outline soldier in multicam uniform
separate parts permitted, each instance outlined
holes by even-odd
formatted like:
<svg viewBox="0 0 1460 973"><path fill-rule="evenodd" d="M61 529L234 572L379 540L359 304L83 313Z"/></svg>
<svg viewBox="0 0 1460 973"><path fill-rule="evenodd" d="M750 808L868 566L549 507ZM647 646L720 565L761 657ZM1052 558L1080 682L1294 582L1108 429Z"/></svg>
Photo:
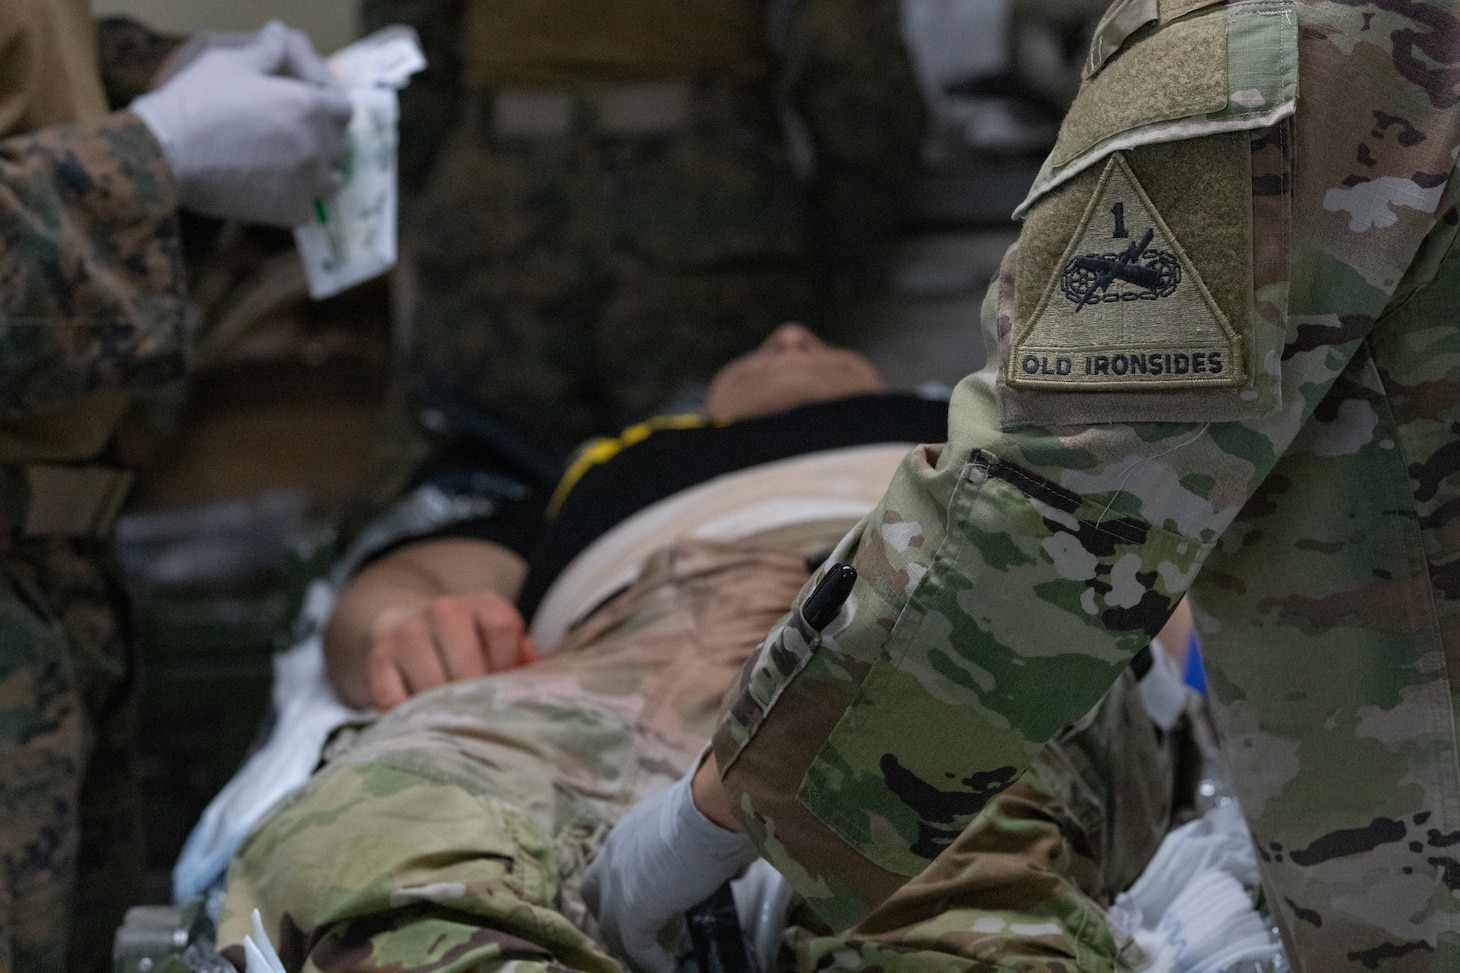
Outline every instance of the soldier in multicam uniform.
<svg viewBox="0 0 1460 973"><path fill-rule="evenodd" d="M137 896L138 853L132 725L137 673L107 534L132 477L115 433L131 391L182 375L192 320L183 282L175 213L180 205L287 225L330 180L329 167L342 152L349 102L340 91L287 77L301 73L325 81L305 38L272 24L251 44L201 55L168 84L134 103L134 111L107 114L87 5L79 0L29 0L0 9L0 13L0 282L0 763L0 971L107 969L112 932L128 899ZM279 149L261 156L258 143Z"/></svg>
<svg viewBox="0 0 1460 973"><path fill-rule="evenodd" d="M1137 0L1114 4L1096 35L1081 92L1025 205L1025 226L983 308L993 365L961 382L952 399L949 442L911 452L881 503L835 554L861 574L840 615L819 633L795 609L770 635L715 738L714 759L695 780L694 804L749 837L835 928L881 928L892 891L943 862L938 851L1002 785L1018 780L1045 741L1090 707L1188 590L1204 644L1211 703L1287 954L1301 972L1412 973L1460 969L1460 767L1455 717L1460 666L1460 262L1455 166L1460 136L1460 6L1438 2ZM641 945L664 904L608 899L618 880L605 869L605 922ZM674 839L625 828L606 845L615 860L635 863ZM980 932L947 929L946 948L963 950ZM687 871L696 861L688 839L673 848ZM1034 968L1075 970L1072 958Z"/></svg>
<svg viewBox="0 0 1460 973"><path fill-rule="evenodd" d="M431 66L402 94L402 255L397 294L407 379L413 390L453 396L561 450L655 411L687 384L703 382L726 359L749 350L784 319L800 319L834 340L847 340L852 307L884 273L891 236L919 170L924 107L901 37L895 0L708 0L690 5L668 0L541 2L535 0L366 0L361 11L367 28L403 21L419 30Z"/></svg>
<svg viewBox="0 0 1460 973"><path fill-rule="evenodd" d="M806 554L836 541L849 521L879 497L909 435L943 436L944 404L893 394L844 397L881 386L863 358L818 344L802 329L784 325L755 354L724 370L711 387L707 407L712 423L630 430L620 448L577 477L539 536L517 548L534 550L527 565L506 546L505 505L475 527L434 528L367 566L340 595L323 639L332 680L346 702L391 709L370 725L347 730L328 744L323 768L244 839L230 867L218 942L237 963L256 908L288 971L622 970L596 939L579 889L584 869L611 825L634 802L680 777L701 751L736 673L807 578ZM967 963L1034 961L1046 948L1038 935L1078 916L1082 970L1125 969L1131 945L1106 929L1102 908L1142 870L1178 809L1176 775L1184 759L1179 672L1158 660L1137 685L1133 672L1097 707L1039 755L1034 773L999 797L951 851L947 867L897 896L896 924L855 941L804 922L796 924L776 968L811 973L829 964L946 966L937 941L946 928L1002 928L1001 950L966 954ZM1176 687L1176 705L1156 731L1142 701L1163 678ZM686 468L710 478L634 507ZM710 524L736 523L753 536L714 541L690 539ZM632 584L600 600L634 564L627 551L655 549ZM537 664L514 605L533 616L532 633L554 651ZM575 621L556 645L554 616ZM788 508L807 518L792 529ZM575 550L565 564L553 552Z"/></svg>

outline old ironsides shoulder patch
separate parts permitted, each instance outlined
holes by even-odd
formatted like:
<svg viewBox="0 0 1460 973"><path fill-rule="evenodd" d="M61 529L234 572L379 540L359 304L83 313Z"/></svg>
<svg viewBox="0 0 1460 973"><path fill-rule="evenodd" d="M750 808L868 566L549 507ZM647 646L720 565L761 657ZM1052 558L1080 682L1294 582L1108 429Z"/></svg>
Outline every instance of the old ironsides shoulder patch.
<svg viewBox="0 0 1460 973"><path fill-rule="evenodd" d="M1067 391L1241 386L1245 381L1245 363L1239 338L1120 152L1108 162L1073 237L1027 324L1015 335L1005 377L1012 386Z"/></svg>

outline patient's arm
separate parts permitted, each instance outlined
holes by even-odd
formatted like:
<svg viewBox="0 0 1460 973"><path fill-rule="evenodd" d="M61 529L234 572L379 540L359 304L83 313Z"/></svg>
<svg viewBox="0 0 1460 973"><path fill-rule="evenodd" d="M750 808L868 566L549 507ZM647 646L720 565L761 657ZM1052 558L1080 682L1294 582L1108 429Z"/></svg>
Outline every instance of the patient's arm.
<svg viewBox="0 0 1460 973"><path fill-rule="evenodd" d="M493 542L447 537L402 547L365 568L342 592L324 632L324 649L329 677L341 699L351 706L390 709L412 696L436 686L530 663L540 657L513 602L526 572L524 560L515 553Z"/></svg>

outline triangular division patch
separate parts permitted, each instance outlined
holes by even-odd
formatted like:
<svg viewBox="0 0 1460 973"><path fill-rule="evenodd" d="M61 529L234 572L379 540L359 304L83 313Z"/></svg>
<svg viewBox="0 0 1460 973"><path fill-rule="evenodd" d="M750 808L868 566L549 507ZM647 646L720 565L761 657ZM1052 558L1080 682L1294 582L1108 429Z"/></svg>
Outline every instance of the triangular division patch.
<svg viewBox="0 0 1460 973"><path fill-rule="evenodd" d="M1068 391L1082 391L1243 386L1246 378L1242 343L1120 153L1108 162L1073 237L1028 323L1016 331L1006 369L1006 381L1013 386Z"/></svg>

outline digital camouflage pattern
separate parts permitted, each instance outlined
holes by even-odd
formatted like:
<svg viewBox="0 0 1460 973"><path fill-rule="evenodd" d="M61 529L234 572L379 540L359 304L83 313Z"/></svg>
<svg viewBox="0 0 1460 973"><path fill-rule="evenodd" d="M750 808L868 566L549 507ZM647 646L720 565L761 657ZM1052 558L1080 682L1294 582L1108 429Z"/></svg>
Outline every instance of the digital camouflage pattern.
<svg viewBox="0 0 1460 973"><path fill-rule="evenodd" d="M141 838L139 829L135 737L136 660L127 630L119 575L104 543L56 539L22 540L0 533L0 783L0 972L9 973L109 970L111 939L127 905L140 898Z"/></svg>
<svg viewBox="0 0 1460 973"><path fill-rule="evenodd" d="M563 130L530 135L505 130L493 113L502 88L469 81L468 4L445 0L367 0L362 9L367 28L405 21L419 30L430 65L402 95L402 227L399 308L409 381L437 385L550 445L567 450L591 434L610 432L653 412L685 385L706 380L727 359L751 349L779 322L800 318L827 335L850 316L840 298L875 280L918 167L923 115L920 94L900 38L895 1L802 0L769 7L785 8L771 77L755 81L725 77L628 79L681 85L688 96L682 120L635 135L599 117L600 97L621 91L622 78L586 76L542 90L569 98ZM800 120L789 139L782 119L793 106ZM493 14L479 11L489 31Z"/></svg>
<svg viewBox="0 0 1460 973"><path fill-rule="evenodd" d="M182 295L171 178L148 129L131 115L106 118L0 142L0 304L0 512L0 830L0 971L104 970L109 967L111 931L120 924L123 906L139 896L140 843L136 828L134 725L135 663L119 625L123 606L118 574L102 542L21 538L23 459L88 459L107 442L124 400L119 388L175 378L183 367L182 344L191 318Z"/></svg>
<svg viewBox="0 0 1460 973"><path fill-rule="evenodd" d="M128 113L105 116L86 4L64 0L7 4L0 22L0 45L7 51L29 50L45 68L35 77L7 69L0 84L6 126L0 146L0 972L41 973L108 970L112 933L139 892L140 840L137 832L133 714L137 677L118 572L103 540L21 536L29 498L25 463L33 460L92 461L108 442L131 388L179 376L191 317L184 295L172 179L147 127ZM25 122L38 119L54 126L27 133Z"/></svg>
<svg viewBox="0 0 1460 973"><path fill-rule="evenodd" d="M6 282L0 295L0 421L11 422L71 403L100 388L165 382L180 376L185 365L184 348L192 318L186 301L176 225L177 192L154 138L139 118L123 112L95 121L53 128L0 141L0 279Z"/></svg>
<svg viewBox="0 0 1460 973"><path fill-rule="evenodd" d="M235 954L257 907L288 971L427 971L538 969L621 970L595 943L578 888L583 870L612 825L633 801L679 778L703 746L737 670L807 577L803 560L734 545L693 542L672 547L651 557L639 582L590 617L558 652L539 665L431 691L327 747L327 762L306 787L281 803L240 846L231 866L218 943ZM1143 869L1172 820L1182 734L1157 734L1128 675L1103 702L1042 753L1034 772L994 802L934 865L849 936L797 928L783 947L779 967L801 973L837 968L1016 970L1032 973L1111 973L1132 968L1139 952L1106 929L1103 907Z"/></svg>
<svg viewBox="0 0 1460 973"><path fill-rule="evenodd" d="M861 578L839 617L818 635L795 612L768 637L715 741L716 754L736 811L766 855L835 927L854 924L935 856L993 796L1018 779L1044 741L1094 702L1189 590L1206 654L1211 701L1238 795L1259 848L1266 893L1296 970L1401 973L1460 969L1460 787L1454 714L1460 650L1460 334L1454 318L1460 283L1454 174L1460 131L1460 10L1450 3L1164 1L1116 5L1130 19L1084 92L1129 57L1121 89L1075 106L1065 128L1087 130L1060 172L1052 162L1027 206L1027 224L983 307L994 370L964 379L951 402L949 442L911 452L882 502L834 556L857 566ZM1057 284L1067 246L1100 217L1089 205L1101 171L1122 158L1242 338L1249 378L1243 390L1039 390L1008 385L1009 352L1045 290ZM1071 318L1118 339L1114 315L1160 339L1159 300L1140 305L1152 278L1127 270L1112 245L1103 300ZM1223 108L1202 87L1191 111L1159 100L1193 46L1159 39L1217 17Z"/></svg>

